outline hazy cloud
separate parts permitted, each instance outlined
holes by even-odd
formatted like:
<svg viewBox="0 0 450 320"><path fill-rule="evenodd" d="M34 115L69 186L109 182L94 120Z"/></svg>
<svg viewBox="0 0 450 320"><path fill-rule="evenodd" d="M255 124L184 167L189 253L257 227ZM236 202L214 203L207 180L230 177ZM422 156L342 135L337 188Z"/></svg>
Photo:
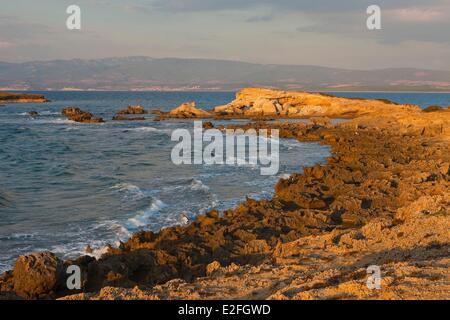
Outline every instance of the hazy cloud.
<svg viewBox="0 0 450 320"><path fill-rule="evenodd" d="M162 9L172 11L208 11L231 10L239 10L253 8L263 6L269 7L274 10L289 11L315 12L324 13L333 13L357 11L364 10L370 5L376 4L386 9L392 9L415 6L416 5L423 5L424 0L341 0L282 0L150 0L145 3L158 9ZM430 6L448 3L448 0L427 0L426 4Z"/></svg>
<svg viewBox="0 0 450 320"><path fill-rule="evenodd" d="M53 33L53 29L48 26L43 24L35 23L20 19L19 17L6 15L0 15L0 39L5 40L9 40L13 41L30 39L35 38L42 35L48 35Z"/></svg>
<svg viewBox="0 0 450 320"><path fill-rule="evenodd" d="M245 20L246 22L250 23L267 22L272 21L275 17L276 16L272 13L270 14L262 15L258 15L252 16Z"/></svg>

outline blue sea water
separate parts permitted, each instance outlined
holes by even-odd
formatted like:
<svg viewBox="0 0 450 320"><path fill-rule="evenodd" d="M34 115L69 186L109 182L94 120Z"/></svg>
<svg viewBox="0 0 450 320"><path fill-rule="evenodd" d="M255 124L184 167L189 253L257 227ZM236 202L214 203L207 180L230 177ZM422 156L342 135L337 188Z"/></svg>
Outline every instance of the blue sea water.
<svg viewBox="0 0 450 320"><path fill-rule="evenodd" d="M50 250L65 258L75 257L83 253L87 244L98 249L127 239L131 233L141 229L156 230L181 223L180 216L185 215L191 218L214 208L220 210L232 207L249 196L256 198L267 198L272 195L273 187L280 177L324 161L329 154L329 148L315 143L302 143L292 140L282 140L280 144L280 173L273 177L261 176L259 166L209 166L195 165L175 166L170 159L171 149L177 143L171 141L171 131L181 128L192 129L192 121L154 122L150 114L145 122L112 122L96 125L79 124L66 120L59 112L66 106L76 106L109 120L115 112L129 105L139 104L149 110L155 109L168 110L186 101L196 101L199 107L208 109L231 101L235 95L231 92L186 93L179 92L43 92L52 102L44 104L14 104L0 107L0 271L7 270L19 255L35 251ZM401 103L417 104L423 107L434 104L450 105L450 94L408 93L334 93L345 97L384 98ZM33 109L41 115L35 120L26 114Z"/></svg>
<svg viewBox="0 0 450 320"><path fill-rule="evenodd" d="M427 108L429 106L434 105L438 105L444 107L450 106L450 93L437 93L415 92L410 92L406 93L400 92L327 92L330 94L343 97L355 98L374 99L387 99L400 104L412 104L417 105L423 109Z"/></svg>
<svg viewBox="0 0 450 320"><path fill-rule="evenodd" d="M44 104L14 104L0 107L0 270L7 270L19 255L36 251L49 250L65 258L78 256L83 253L87 245L98 249L127 239L131 233L141 229L156 230L181 223L181 215L191 218L212 209L224 210L232 207L249 196L256 198L267 198L271 196L276 182L287 174L301 171L302 167L322 163L329 154L329 148L315 143L299 143L293 140L283 140L280 144L280 172L275 176L261 176L259 166L193 165L176 166L172 163L170 155L175 142L170 141L172 131L180 128L193 129L192 122L174 121L154 122L151 114L146 122L114 122L110 120L115 112L129 105L140 104L148 110L156 109L169 110L185 101L196 101L199 107L208 108L229 102L233 99L235 93L73 92L45 92L45 96L53 102ZM61 109L68 106L76 106L110 121L98 125L79 124L66 120L60 113ZM39 112L40 116L34 120L26 114L32 110Z"/></svg>

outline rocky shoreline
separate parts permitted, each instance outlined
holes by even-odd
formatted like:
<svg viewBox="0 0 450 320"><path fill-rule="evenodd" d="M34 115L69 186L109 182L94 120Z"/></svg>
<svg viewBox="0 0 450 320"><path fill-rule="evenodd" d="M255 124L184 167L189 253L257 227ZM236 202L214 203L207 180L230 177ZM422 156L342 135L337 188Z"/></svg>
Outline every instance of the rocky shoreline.
<svg viewBox="0 0 450 320"><path fill-rule="evenodd" d="M399 105L393 102L386 100L371 100L351 98L345 98L317 93L295 92L256 88L246 88L239 91L236 95L236 99L224 106L218 106L210 110L202 110L197 108L195 102L185 103L169 112L160 112L158 113L161 120L168 119L187 119L191 118L206 119L261 119L265 120L276 119L298 119L314 117L323 117L349 119L371 114L393 112L413 112L420 111L419 106L409 105Z"/></svg>
<svg viewBox="0 0 450 320"><path fill-rule="evenodd" d="M280 129L280 137L320 142L331 146L333 155L324 166L315 166L277 182L274 199L259 201L250 199L222 215L215 211L210 212L185 227L166 228L157 233L142 231L98 259L86 256L73 261L62 261L49 252L19 258L13 269L0 277L0 298L52 299L56 298L73 299L448 299L450 291L450 151L450 112L446 109L424 112L413 106L400 106L384 101L350 100L324 96L325 100L316 103L314 108L307 107L302 116L321 116L310 124L260 121L238 127ZM275 114L259 113L250 116L282 118L274 101L283 107L280 99L285 99L287 93L261 89L253 89L251 94L238 94L237 100L245 102L247 106L236 109L260 110L253 97L263 94L277 110ZM63 271L70 265L81 266L83 283L80 292L68 291L65 287L66 275ZM383 276L381 290L369 290L366 285L366 267L376 265L381 268ZM206 114L197 112L191 104L166 117L205 118ZM326 121L326 116L355 118L348 122L332 125ZM290 107L300 110L313 102L303 100L296 105L289 101ZM288 93L288 97L298 99L305 94ZM219 111L206 117L218 118L226 108ZM243 116L233 113L223 114L223 118Z"/></svg>
<svg viewBox="0 0 450 320"><path fill-rule="evenodd" d="M43 95L39 94L34 94L16 93L4 92L0 92L0 105L4 104L13 103L43 103L50 102Z"/></svg>

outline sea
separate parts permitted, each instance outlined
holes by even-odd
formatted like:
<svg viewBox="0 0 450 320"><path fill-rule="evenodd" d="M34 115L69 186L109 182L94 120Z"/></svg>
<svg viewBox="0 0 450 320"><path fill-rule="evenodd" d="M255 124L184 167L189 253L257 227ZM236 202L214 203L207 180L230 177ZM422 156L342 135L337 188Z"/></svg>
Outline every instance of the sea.
<svg viewBox="0 0 450 320"><path fill-rule="evenodd" d="M115 245L128 239L132 233L141 230L158 231L163 228L183 224L213 209L221 211L232 208L247 198L264 199L272 197L274 184L279 180L306 167L324 163L330 152L329 147L314 143L302 143L286 138L280 141L280 169L277 175L261 176L260 165L175 165L171 159L171 151L177 143L170 138L175 129L193 130L192 121L154 121L151 113L146 121L127 122L110 121L115 112L130 105L140 105L149 110L157 109L167 111L184 102L195 101L198 107L207 109L230 102L235 96L235 92L144 92L50 91L41 93L52 102L43 104L12 104L0 107L0 272L10 269L18 256L38 251L51 251L63 258L74 258L84 254L87 245L94 249L93 255L100 256L108 244ZM430 105L450 105L450 94L438 93L332 93L340 96L385 99L403 103L417 104L424 108ZM104 124L79 124L68 120L60 114L62 108L75 106L106 119ZM28 115L28 111L36 111L41 115L35 119ZM236 120L231 122L213 121L217 124L238 123L246 120Z"/></svg>

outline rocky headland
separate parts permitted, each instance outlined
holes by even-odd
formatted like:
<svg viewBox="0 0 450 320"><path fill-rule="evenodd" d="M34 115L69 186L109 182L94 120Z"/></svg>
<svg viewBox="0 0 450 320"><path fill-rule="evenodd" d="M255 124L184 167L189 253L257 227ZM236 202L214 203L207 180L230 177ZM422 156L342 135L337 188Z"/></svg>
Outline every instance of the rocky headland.
<svg viewBox="0 0 450 320"><path fill-rule="evenodd" d="M276 122L259 121L232 127L280 129L280 137L308 141L317 141L331 146L332 154L325 165L308 168L278 182L273 199L257 201L249 198L234 209L226 210L223 214L213 211L199 217L188 225L163 229L158 233L140 231L116 248L111 248L99 259L87 256L71 261L63 261L49 252L20 257L12 270L0 277L0 298L51 299L290 299L449 299L450 292L450 111L438 109L423 113L418 107L398 105L384 101L343 99L321 95L258 89L245 89L238 94L237 100L226 106L207 111L213 118L253 110L259 117L266 114L258 99L273 101L270 117L285 118L278 110L280 105L288 115L314 116L309 124L281 120ZM82 291L68 291L64 286L67 275L63 271L73 263L82 269ZM382 273L381 290L371 290L366 286L367 266L378 265ZM204 116L191 103L175 113L195 118ZM346 122L333 125L325 117L353 118Z"/></svg>
<svg viewBox="0 0 450 320"><path fill-rule="evenodd" d="M50 102L43 95L37 94L14 93L6 92L0 92L0 105L4 104L13 103L41 103Z"/></svg>
<svg viewBox="0 0 450 320"><path fill-rule="evenodd" d="M371 100L342 98L318 93L294 92L255 88L247 88L239 91L236 95L236 99L228 104L223 106L218 106L208 111L197 109L195 103L186 103L169 112L161 112L159 116L163 119L178 118L217 118L224 119L247 118L253 119L276 118L299 118L322 117L350 119L366 115L375 113L419 111L420 107L411 105L399 105L387 100Z"/></svg>

